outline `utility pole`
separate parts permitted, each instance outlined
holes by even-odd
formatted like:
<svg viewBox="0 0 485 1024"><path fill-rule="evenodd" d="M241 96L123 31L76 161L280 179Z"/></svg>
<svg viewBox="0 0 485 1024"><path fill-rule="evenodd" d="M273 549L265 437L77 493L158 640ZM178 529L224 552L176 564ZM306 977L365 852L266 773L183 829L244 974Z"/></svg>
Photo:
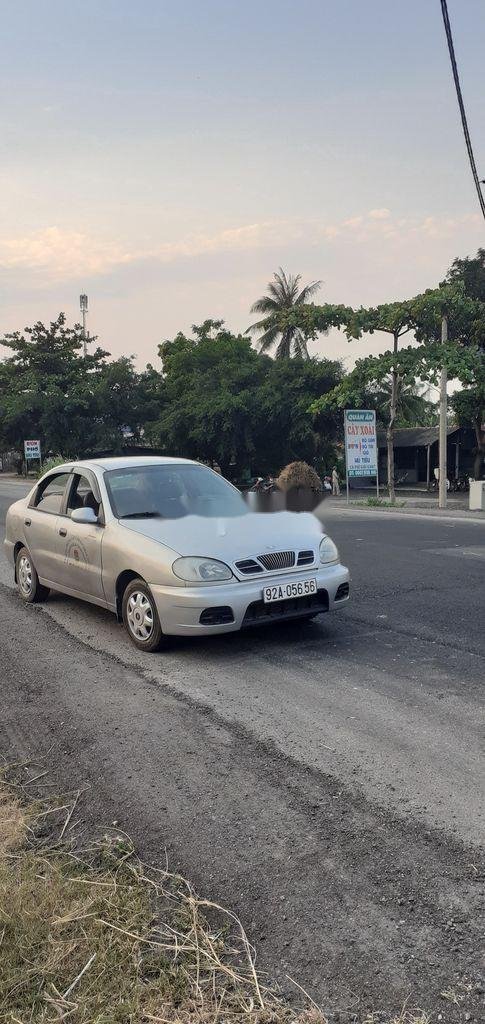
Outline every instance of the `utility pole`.
<svg viewBox="0 0 485 1024"><path fill-rule="evenodd" d="M447 505L447 371L444 358L443 361L440 376L440 404L439 441L439 497L438 508L445 509ZM448 339L448 323L446 315L442 316L441 339L442 345L445 345Z"/></svg>
<svg viewBox="0 0 485 1024"><path fill-rule="evenodd" d="M83 357L86 358L87 352L87 340L88 336L86 328L87 326L88 298L87 294L80 294L80 308L82 316L83 334Z"/></svg>

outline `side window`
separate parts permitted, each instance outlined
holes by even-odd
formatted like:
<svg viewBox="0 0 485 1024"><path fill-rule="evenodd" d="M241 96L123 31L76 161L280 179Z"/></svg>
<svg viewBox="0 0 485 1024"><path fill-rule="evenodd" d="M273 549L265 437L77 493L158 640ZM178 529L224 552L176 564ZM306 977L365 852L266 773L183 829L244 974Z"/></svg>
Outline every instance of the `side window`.
<svg viewBox="0 0 485 1024"><path fill-rule="evenodd" d="M73 479L73 483L69 494L67 511L69 515L77 508L90 507L98 514L99 512L99 503L96 499L89 479L81 474L76 474Z"/></svg>
<svg viewBox="0 0 485 1024"><path fill-rule="evenodd" d="M60 512L65 488L70 474L68 473L60 473L49 477L38 486L34 502L34 506L42 511L56 514Z"/></svg>

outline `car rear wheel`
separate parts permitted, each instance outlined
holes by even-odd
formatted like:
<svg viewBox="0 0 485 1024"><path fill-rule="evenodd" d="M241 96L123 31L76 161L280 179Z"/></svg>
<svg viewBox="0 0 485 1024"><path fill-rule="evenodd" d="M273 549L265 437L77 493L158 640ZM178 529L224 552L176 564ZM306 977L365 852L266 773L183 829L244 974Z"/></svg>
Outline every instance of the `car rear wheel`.
<svg viewBox="0 0 485 1024"><path fill-rule="evenodd" d="M161 647L165 640L162 631L158 614L154 600L147 584L141 579L135 579L130 582L123 595L122 610L123 621L131 641L139 649L149 653L156 651Z"/></svg>
<svg viewBox="0 0 485 1024"><path fill-rule="evenodd" d="M39 583L38 576L30 554L27 549L24 547L19 550L16 560L16 576L18 592L23 601L27 603L34 603L46 600L49 594L49 588Z"/></svg>

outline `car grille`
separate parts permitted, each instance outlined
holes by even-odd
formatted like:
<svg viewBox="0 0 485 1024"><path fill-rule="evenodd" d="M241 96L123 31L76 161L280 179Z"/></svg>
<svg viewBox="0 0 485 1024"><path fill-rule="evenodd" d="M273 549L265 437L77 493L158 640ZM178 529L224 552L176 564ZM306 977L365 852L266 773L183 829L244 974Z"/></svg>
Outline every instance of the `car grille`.
<svg viewBox="0 0 485 1024"><path fill-rule="evenodd" d="M258 560L264 567L268 571L274 571L293 567L295 563L295 551L284 551L258 555Z"/></svg>
<svg viewBox="0 0 485 1024"><path fill-rule="evenodd" d="M316 594L308 595L304 597L288 599L272 603L265 604L262 600L251 603L247 608L242 625L243 628L310 615L327 612L329 607L329 598L326 590L320 589Z"/></svg>
<svg viewBox="0 0 485 1024"><path fill-rule="evenodd" d="M242 574L247 575L254 575L263 572L263 567L257 562L253 559L243 559L245 560L240 560L234 563Z"/></svg>
<svg viewBox="0 0 485 1024"><path fill-rule="evenodd" d="M248 576L254 576L265 572L272 572L292 568L309 566L313 564L315 559L315 554L313 550L307 549L296 553L292 551L274 552L259 555L255 558L247 558L236 561L235 565L241 574Z"/></svg>
<svg viewBox="0 0 485 1024"><path fill-rule="evenodd" d="M299 552L298 556L297 565L300 566L311 565L314 561L314 550L304 550Z"/></svg>
<svg viewBox="0 0 485 1024"><path fill-rule="evenodd" d="M216 625L232 623L234 622L234 616L232 608L228 606L219 606L205 609L200 613L199 621L201 625Z"/></svg>

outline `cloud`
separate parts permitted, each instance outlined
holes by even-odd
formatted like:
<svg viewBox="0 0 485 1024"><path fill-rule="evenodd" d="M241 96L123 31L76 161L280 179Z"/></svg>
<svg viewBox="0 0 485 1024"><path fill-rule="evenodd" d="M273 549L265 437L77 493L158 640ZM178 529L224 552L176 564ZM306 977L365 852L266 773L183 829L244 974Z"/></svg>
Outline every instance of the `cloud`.
<svg viewBox="0 0 485 1024"><path fill-rule="evenodd" d="M391 211L386 208L379 208L369 210L368 217L375 220L383 220L388 219L391 215Z"/></svg>
<svg viewBox="0 0 485 1024"><path fill-rule="evenodd" d="M0 268L11 270L28 270L51 280L89 277L111 272L115 268L152 259L164 263L182 258L227 251L246 250L277 245L302 236L302 227L296 223L292 226L285 222L263 222L227 229L214 235L194 235L176 242L164 243L155 248L129 249L114 241L99 239L78 231L64 231L53 225L33 235L16 238L0 240Z"/></svg>
<svg viewBox="0 0 485 1024"><path fill-rule="evenodd" d="M118 241L100 238L77 231L67 231L53 225L33 235L0 240L0 269L33 274L36 280L50 284L72 279L86 280L94 276L111 273L120 268L149 261L163 264L210 254L286 247L295 243L314 245L352 239L352 243L369 244L376 239L390 243L394 240L416 244L417 237L431 240L451 238L464 227L473 228L479 220L478 215L469 215L459 218L423 217L394 217L386 207L355 215L333 223L297 218L285 220L259 222L228 228L214 234L196 234L176 241L164 242L155 247L138 248L125 246Z"/></svg>
<svg viewBox="0 0 485 1024"><path fill-rule="evenodd" d="M81 232L67 232L53 226L33 235L14 239L0 240L0 267L7 269L26 269L43 273L47 273L49 277L62 278L89 276L99 274L137 259L136 254L128 252L116 244L91 238Z"/></svg>
<svg viewBox="0 0 485 1024"><path fill-rule="evenodd" d="M170 261L180 256L196 256L207 253L241 250L249 250L276 246L298 238L303 237L303 226L301 222L293 221L267 221L224 230L212 236L201 235L191 236L186 240L175 243L168 243L146 255L165 261Z"/></svg>

